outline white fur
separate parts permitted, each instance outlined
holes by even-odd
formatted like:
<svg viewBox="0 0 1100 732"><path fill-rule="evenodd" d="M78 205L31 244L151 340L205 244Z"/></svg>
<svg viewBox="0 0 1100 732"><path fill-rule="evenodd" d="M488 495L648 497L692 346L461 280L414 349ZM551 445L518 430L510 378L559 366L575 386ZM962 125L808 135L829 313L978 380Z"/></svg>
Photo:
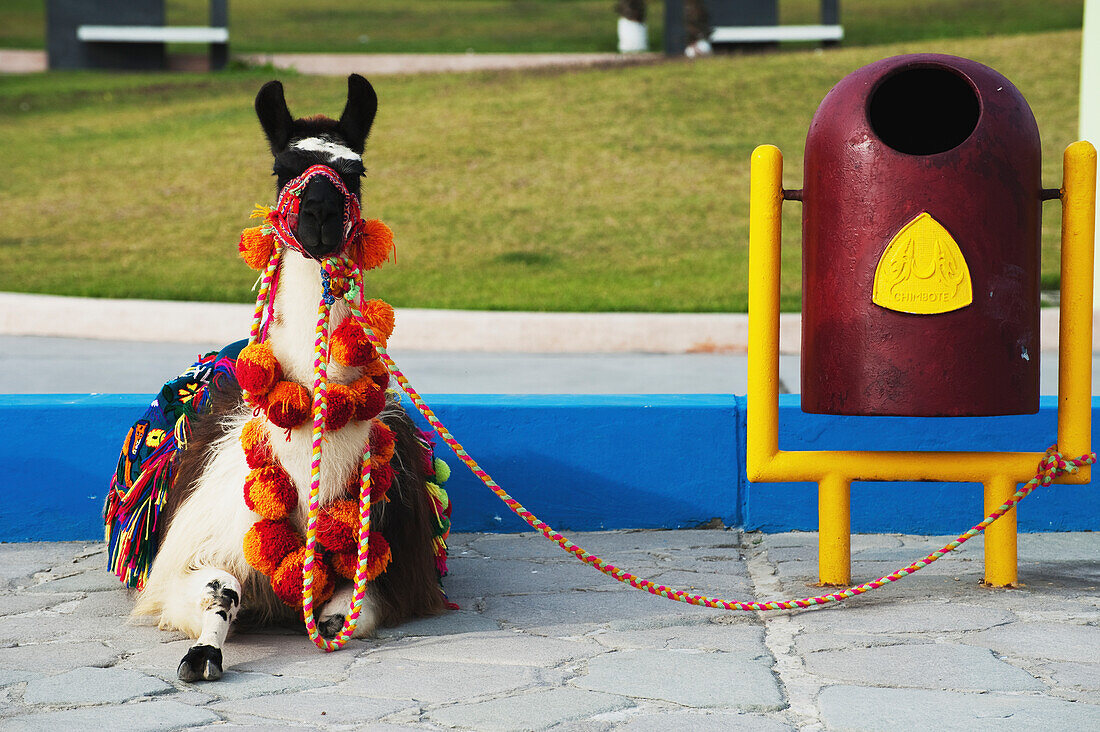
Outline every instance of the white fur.
<svg viewBox="0 0 1100 732"><path fill-rule="evenodd" d="M309 137L294 142L289 147L304 151L321 153L327 155L330 163L340 159L360 160L361 156L346 146L327 138L319 137Z"/></svg>
<svg viewBox="0 0 1100 732"><path fill-rule="evenodd" d="M249 471L239 440L242 428L252 416L250 408L244 406L223 417L228 432L213 448L192 495L178 510L159 549L134 614L156 616L162 629L179 629L196 638L216 640L219 648L229 625L210 618L203 603L203 589L213 574L229 574L238 587L260 587L263 594L246 599L260 616L286 614L264 578L249 566L243 555L243 536L260 517L248 509L243 498L243 483ZM322 281L317 263L290 252L283 260L269 341L287 378L308 385L313 383L313 353ZM369 436L370 422L353 422L338 431L326 434L322 449L320 501L325 506L342 496L352 475L359 471L362 453ZM309 499L312 446L312 420L308 421L288 434L268 422L267 427L274 452L298 488L298 508L291 522L304 534ZM350 594L338 586L337 594L321 611L319 619L346 614ZM377 622L377 613L368 594L356 636L371 634ZM348 384L360 376L361 370L333 364L329 373L329 381ZM332 309L330 327L333 331L348 314L347 306L339 300Z"/></svg>

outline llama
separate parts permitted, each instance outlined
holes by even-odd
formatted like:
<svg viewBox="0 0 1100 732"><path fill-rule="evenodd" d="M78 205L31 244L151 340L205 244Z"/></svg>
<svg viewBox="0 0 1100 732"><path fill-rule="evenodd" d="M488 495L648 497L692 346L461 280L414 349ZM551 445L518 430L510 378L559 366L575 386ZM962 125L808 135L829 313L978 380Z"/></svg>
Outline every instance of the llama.
<svg viewBox="0 0 1100 732"><path fill-rule="evenodd" d="M242 488L252 475L241 439L259 439L268 445L298 496L286 520L301 534L305 526L311 478L311 431L309 423L285 429L273 423L271 414L257 418L233 372L239 344L209 362L210 369L184 372L202 399L201 408L190 410L181 446L162 461L172 478L155 523L155 555L140 588L133 614L155 618L161 628L181 630L196 640L177 667L183 681L216 680L222 676L222 647L232 625L301 622L301 611L278 597L270 579L250 564L243 543L260 517L242 497ZM429 491L434 470L429 446L391 393L376 419L354 420L336 431L326 431L320 477L320 505L333 506L357 476L365 446L388 430L394 438L393 478L384 503L373 505L372 524L391 549L389 566L370 585L354 637L368 636L378 625L395 625L409 618L443 613L448 606L439 581L446 566L436 563L447 523ZM323 286L320 262L345 250L345 197L331 178L316 174L301 191L295 234L302 253L286 250L279 265L277 290L266 339L284 379L310 388L313 382L315 325ZM336 176L350 195L360 199L360 179L365 173L361 156L378 107L375 91L363 77L350 75L346 105L339 121L320 116L295 120L288 111L280 81L264 84L255 100L256 112L273 154L277 194L293 180L321 165ZM328 638L341 630L352 596L352 583L342 578L318 613L318 630ZM331 362L328 383L348 386L363 379L363 368ZM350 316L347 304L338 297L331 310L330 327L334 332ZM245 435L251 425L263 425L258 437ZM108 523L118 512L108 499ZM125 488L112 483L113 495ZM118 476L128 453L125 446Z"/></svg>

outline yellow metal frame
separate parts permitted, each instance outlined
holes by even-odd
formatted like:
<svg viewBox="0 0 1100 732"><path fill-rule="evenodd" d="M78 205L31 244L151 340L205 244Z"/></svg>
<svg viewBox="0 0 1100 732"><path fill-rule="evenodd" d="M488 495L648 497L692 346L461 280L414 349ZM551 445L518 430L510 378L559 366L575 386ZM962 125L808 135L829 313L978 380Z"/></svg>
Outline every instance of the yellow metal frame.
<svg viewBox="0 0 1100 732"><path fill-rule="evenodd" d="M779 302L782 188L782 154L776 146L760 145L751 157L749 259L749 329L747 423L747 475L753 482L812 481L819 485L819 578L824 585L850 585L850 485L852 481L934 481L983 483L986 514L1013 494L1017 485L1034 477L1042 452L1003 452L783 451L778 448L778 392ZM1064 153L1061 279L1057 445L1064 455L1076 457L1091 450L1092 291L1097 155L1092 145L1084 141L1071 144ZM985 530L985 583L994 586L1017 585L1017 521L1015 508ZM1058 480L1062 483L1088 483L1091 470L1087 467Z"/></svg>

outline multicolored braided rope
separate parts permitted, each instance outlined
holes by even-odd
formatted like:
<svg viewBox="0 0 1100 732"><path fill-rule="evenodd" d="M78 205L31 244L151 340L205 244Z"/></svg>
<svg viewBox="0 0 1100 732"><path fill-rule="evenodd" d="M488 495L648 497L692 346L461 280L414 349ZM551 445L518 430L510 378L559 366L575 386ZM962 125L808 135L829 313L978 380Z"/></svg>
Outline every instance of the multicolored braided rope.
<svg viewBox="0 0 1100 732"><path fill-rule="evenodd" d="M360 491L358 553L352 600L342 628L331 640L323 637L316 626L313 595L316 562L317 525L320 515L320 471L324 430L328 408L328 348L331 308L336 299L346 294L345 290L352 281L361 282L361 273L346 257L325 259L322 263L323 294L318 306L318 317L315 330L314 368L312 415L312 445L310 491L305 538L305 553L303 567L303 618L310 638L319 649L329 652L342 648L354 634L366 596L369 561L371 452L368 441L364 448L360 473ZM272 255L262 276L250 331L249 344L255 343L262 337L264 316L275 296L273 282L285 247L277 239ZM361 284L355 290L361 291Z"/></svg>
<svg viewBox="0 0 1100 732"><path fill-rule="evenodd" d="M763 602L747 602L708 597L654 583L615 566L579 547L535 516L499 486L462 447L436 416L398 368L357 307L359 294L357 282L346 295L351 313L360 324L392 375L439 436L465 465L523 521L581 561L619 581L661 597L694 605L731 610L754 611L785 610L804 608L841 601L899 580L925 567L964 544L1006 513L1040 485L1048 487L1059 474L1076 472L1079 467L1096 463L1096 453L1089 453L1078 458L1066 459L1052 445L1040 462L1036 476L1022 486L1003 504L988 515L979 523L950 543L902 569L873 581L822 596Z"/></svg>

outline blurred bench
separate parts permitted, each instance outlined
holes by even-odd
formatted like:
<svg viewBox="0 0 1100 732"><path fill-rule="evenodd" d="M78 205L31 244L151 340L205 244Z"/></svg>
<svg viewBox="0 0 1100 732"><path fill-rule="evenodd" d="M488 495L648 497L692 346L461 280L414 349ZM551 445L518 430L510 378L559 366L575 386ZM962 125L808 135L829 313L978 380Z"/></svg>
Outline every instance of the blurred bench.
<svg viewBox="0 0 1100 732"><path fill-rule="evenodd" d="M210 26L165 26L164 0L47 0L47 42L50 69L90 69L154 70L167 68L166 44L209 44L210 69L220 69L226 66L228 59L228 27L227 0L210 0Z"/></svg>

